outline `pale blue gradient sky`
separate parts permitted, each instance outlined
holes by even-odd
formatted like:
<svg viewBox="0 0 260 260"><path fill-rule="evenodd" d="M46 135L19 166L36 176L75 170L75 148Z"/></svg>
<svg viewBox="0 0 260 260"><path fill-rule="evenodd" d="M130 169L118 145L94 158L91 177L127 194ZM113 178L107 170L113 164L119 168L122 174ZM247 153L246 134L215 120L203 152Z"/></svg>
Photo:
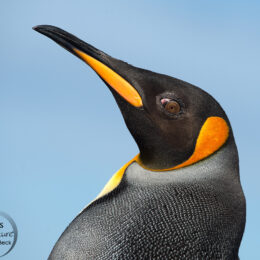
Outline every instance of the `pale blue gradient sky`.
<svg viewBox="0 0 260 260"><path fill-rule="evenodd" d="M155 1L151 0L111 1L102 0L98 1L30 0L25 1L1 0L0 5L0 175L0 210L10 214L16 223L19 233L17 244L12 252L3 259L9 260L18 259L46 259L53 245L66 226L86 204L96 196L113 173L136 154L138 150L125 125L113 98L104 84L85 64L47 38L33 31L30 27L40 24L51 24L65 29L113 56L124 60L136 66L171 75L199 86L214 96L221 104L230 118L240 155L241 180L247 200L247 225L240 252L241 259L260 259L260 244L259 231L260 211L259 207L260 191L259 151L260 143L259 137L260 51L260 1L209 1L203 0L191 1Z"/></svg>

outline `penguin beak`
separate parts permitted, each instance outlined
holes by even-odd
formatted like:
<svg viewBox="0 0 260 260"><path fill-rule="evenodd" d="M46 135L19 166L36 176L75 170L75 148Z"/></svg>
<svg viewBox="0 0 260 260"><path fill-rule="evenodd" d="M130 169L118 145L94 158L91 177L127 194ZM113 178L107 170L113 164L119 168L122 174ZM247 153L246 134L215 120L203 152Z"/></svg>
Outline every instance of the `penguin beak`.
<svg viewBox="0 0 260 260"><path fill-rule="evenodd" d="M135 87L128 80L123 77L123 71L120 71L120 67L125 67L126 63L122 62L113 58L101 51L79 39L73 35L59 28L53 26L47 25L42 25L33 27L34 30L50 38L67 50L73 54L78 57L90 66L109 87L113 89L122 97L129 103L133 106L139 108L143 106L142 99Z"/></svg>

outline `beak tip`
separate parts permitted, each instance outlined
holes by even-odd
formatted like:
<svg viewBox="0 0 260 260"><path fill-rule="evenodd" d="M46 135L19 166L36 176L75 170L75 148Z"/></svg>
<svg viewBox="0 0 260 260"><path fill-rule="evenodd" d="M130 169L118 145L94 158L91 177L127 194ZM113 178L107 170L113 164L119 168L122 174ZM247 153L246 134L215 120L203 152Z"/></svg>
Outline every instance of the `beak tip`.
<svg viewBox="0 0 260 260"><path fill-rule="evenodd" d="M32 29L38 32L41 32L49 30L52 30L56 27L49 25L35 25L37 26L33 26Z"/></svg>
<svg viewBox="0 0 260 260"><path fill-rule="evenodd" d="M38 31L38 27L40 26L33 26L32 29L36 31Z"/></svg>
<svg viewBox="0 0 260 260"><path fill-rule="evenodd" d="M44 32L45 27L47 26L44 25L39 25L32 27L32 29L40 33Z"/></svg>

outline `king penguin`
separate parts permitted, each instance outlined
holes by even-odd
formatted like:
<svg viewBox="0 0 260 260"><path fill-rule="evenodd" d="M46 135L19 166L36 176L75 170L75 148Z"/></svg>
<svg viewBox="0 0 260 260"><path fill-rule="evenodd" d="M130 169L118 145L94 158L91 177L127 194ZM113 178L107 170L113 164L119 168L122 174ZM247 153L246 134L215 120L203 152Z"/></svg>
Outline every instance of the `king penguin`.
<svg viewBox="0 0 260 260"><path fill-rule="evenodd" d="M184 260L214 260L218 259L237 260L239 248L245 225L245 199L240 183L238 154L230 123L225 113L216 100L202 89L176 78L135 67L110 56L63 30L49 25L40 25L33 29L50 38L89 65L105 83L111 91L120 109L127 126L138 146L140 153L122 167L119 171L115 173L95 200L91 203L70 223L56 243L49 256L48 260L150 260L186 259Z"/></svg>

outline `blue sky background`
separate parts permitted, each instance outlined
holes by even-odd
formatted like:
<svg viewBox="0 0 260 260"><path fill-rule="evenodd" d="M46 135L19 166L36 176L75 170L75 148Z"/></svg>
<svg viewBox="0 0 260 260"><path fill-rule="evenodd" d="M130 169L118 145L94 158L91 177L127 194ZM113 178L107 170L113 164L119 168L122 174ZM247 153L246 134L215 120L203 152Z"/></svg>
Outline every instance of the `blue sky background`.
<svg viewBox="0 0 260 260"><path fill-rule="evenodd" d="M247 200L247 224L240 251L241 259L260 259L259 249L260 245L259 231L260 209L259 135L260 53L260 1L223 0L215 1L198 0L194 1L155 1L151 0L111 1L102 0L98 1L30 0L25 1L1 0L0 5L0 189L0 210L10 214L15 221L19 232L17 244L11 253L3 258L7 260L20 259L46 259L59 235L80 210L96 196L113 173L139 152L137 147L125 126L122 117L110 92L96 74L82 62L47 38L33 31L31 27L40 24L49 24L59 26L113 56L126 61L136 66L171 75L199 86L214 96L221 104L230 118L240 155L241 180Z"/></svg>

